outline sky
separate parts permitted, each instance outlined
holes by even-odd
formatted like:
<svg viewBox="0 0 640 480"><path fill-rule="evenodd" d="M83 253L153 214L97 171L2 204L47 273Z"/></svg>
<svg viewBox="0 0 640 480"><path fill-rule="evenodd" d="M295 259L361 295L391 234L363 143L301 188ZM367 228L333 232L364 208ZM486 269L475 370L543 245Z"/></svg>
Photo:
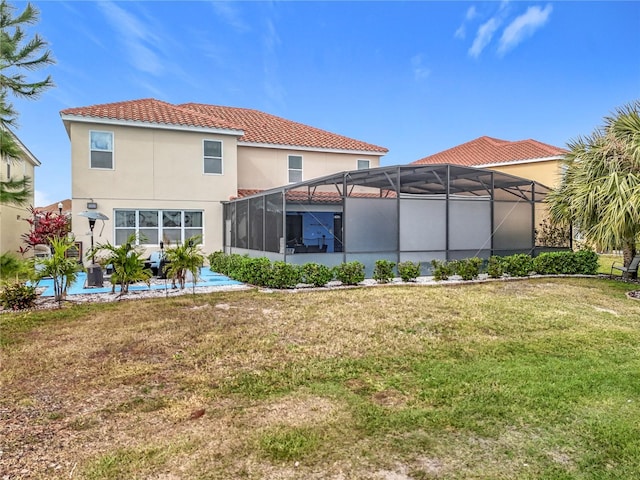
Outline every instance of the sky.
<svg viewBox="0 0 640 480"><path fill-rule="evenodd" d="M193 102L251 108L388 148L381 165L405 164L485 135L511 141L530 138L561 147L580 136L589 135L617 108L640 98L640 2L410 1L226 1L32 1L40 11L40 21L27 31L45 38L57 64L29 74L33 80L51 74L56 85L35 101L14 98L13 103L19 114L17 135L40 161L35 180L36 207L71 197L70 143L58 112L66 108L153 97L170 103ZM21 11L27 3L8 0Z"/></svg>

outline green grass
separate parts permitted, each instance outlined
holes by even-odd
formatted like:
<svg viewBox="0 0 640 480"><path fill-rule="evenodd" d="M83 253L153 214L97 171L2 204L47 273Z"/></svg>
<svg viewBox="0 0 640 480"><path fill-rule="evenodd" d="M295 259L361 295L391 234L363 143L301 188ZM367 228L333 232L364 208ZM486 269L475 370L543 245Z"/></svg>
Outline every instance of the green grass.
<svg viewBox="0 0 640 480"><path fill-rule="evenodd" d="M0 409L9 423L2 458L12 473L30 464L32 478L68 478L75 463L78 478L101 479L136 478L296 478L607 479L640 478L640 303L623 295L638 285L600 279L538 279L455 286L365 288L319 292L283 293L237 292L69 309L67 319L52 311L26 326L21 315L2 315L0 327L7 328L0 383ZM51 472L37 459L53 454L64 468ZM190 414L200 409L205 412L196 418Z"/></svg>

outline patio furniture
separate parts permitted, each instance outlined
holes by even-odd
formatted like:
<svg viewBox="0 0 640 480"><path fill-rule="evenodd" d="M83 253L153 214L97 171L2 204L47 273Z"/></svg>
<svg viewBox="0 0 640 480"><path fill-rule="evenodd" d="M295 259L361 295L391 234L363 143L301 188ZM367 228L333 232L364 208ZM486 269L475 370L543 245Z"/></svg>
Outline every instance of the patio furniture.
<svg viewBox="0 0 640 480"><path fill-rule="evenodd" d="M620 262L614 262L611 267L610 277L613 277L613 271L616 270L620 271L623 278L637 277L638 267L640 263L640 255L636 255L632 260L628 267L624 267L624 265L615 265Z"/></svg>

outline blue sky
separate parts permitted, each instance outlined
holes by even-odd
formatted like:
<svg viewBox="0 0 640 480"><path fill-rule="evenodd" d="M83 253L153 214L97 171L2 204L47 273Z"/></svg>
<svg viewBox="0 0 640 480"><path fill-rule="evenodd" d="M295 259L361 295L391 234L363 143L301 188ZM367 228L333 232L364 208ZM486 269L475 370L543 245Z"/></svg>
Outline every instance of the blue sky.
<svg viewBox="0 0 640 480"><path fill-rule="evenodd" d="M47 40L58 63L48 69L57 85L36 101L14 100L20 114L18 135L42 163L36 174L36 203L39 207L71 196L70 145L58 112L65 108L151 97L173 103L196 102L253 108L389 148L383 165L404 164L484 135L510 140L531 138L561 147L576 136L589 134L616 108L640 97L640 2L427 2L341 2L282 2L128 1L122 2L34 1L41 12L40 22L33 28ZM26 3L12 2L21 9Z"/></svg>

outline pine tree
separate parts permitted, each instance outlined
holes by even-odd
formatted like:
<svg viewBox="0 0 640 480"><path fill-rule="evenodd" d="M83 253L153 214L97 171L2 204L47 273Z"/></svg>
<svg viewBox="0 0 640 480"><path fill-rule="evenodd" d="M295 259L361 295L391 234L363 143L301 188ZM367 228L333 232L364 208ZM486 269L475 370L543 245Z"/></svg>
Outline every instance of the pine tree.
<svg viewBox="0 0 640 480"><path fill-rule="evenodd" d="M0 157L9 161L17 159L21 153L13 135L8 128L16 126L17 114L9 100L9 93L16 97L35 99L44 91L54 85L50 75L43 80L34 81L28 78L25 72L36 70L53 63L51 52L47 48L47 43L37 34L28 39L23 27L37 23L39 15L38 10L29 3L21 14L15 15L16 8L5 0L0 0ZM9 203L22 204L29 198L31 182L28 177L21 180L0 181L0 203Z"/></svg>

